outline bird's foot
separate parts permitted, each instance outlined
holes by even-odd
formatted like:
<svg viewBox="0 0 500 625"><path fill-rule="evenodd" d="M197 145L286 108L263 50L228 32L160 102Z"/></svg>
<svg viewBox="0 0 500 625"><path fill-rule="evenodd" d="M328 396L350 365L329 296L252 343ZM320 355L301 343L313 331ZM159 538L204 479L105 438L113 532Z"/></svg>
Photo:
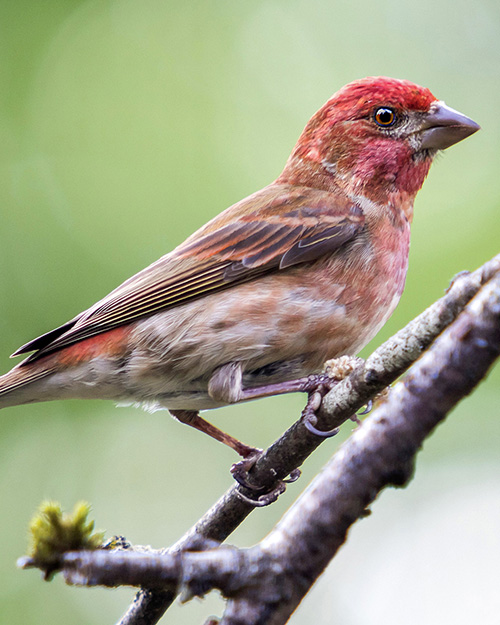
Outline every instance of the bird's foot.
<svg viewBox="0 0 500 625"><path fill-rule="evenodd" d="M302 412L301 417L302 422L308 431L317 436L324 438L332 437L339 432L339 428L337 427L331 430L323 431L316 428L317 420L317 410L320 408L323 398L330 389L323 384L319 384L313 391L309 393L307 404Z"/></svg>
<svg viewBox="0 0 500 625"><path fill-rule="evenodd" d="M286 489L286 484L281 480L274 489L262 494L255 498L249 497L240 490L237 491L240 498L247 503L254 507L264 507L269 505L273 503L278 499L280 495L284 493Z"/></svg>
<svg viewBox="0 0 500 625"><path fill-rule="evenodd" d="M250 491L255 497L248 496L240 490L238 490L238 496L245 501L255 507L264 507L276 501L281 494L285 492L286 488L286 484L294 482L300 477L301 471L298 469L293 470L288 477L282 480L278 480L275 484L272 489L266 491L266 487L258 486L250 481L248 475L248 471L260 456L256 456L249 468L246 459L234 465L231 470L234 478L239 484Z"/></svg>
<svg viewBox="0 0 500 625"><path fill-rule="evenodd" d="M259 458L262 454L262 450L256 450L255 454L233 465L231 471L234 478L240 485L251 492L253 496L248 496L239 489L237 494L245 501L255 507L263 507L275 502L278 498L286 489L286 484L294 482L299 478L301 473L299 469L295 469L288 477L282 480L278 480L271 489L267 489L267 487L255 484L250 478L249 472Z"/></svg>
<svg viewBox="0 0 500 625"><path fill-rule="evenodd" d="M258 449L255 449L253 454L249 455L238 462L233 464L230 470L233 477L240 485L250 490L262 490L262 488L253 484L249 478L249 472L255 464L262 454L262 450Z"/></svg>
<svg viewBox="0 0 500 625"><path fill-rule="evenodd" d="M335 436L339 431L338 427L326 431L320 430L316 427L317 421L317 412L321 405L324 396L339 382L346 377L358 366L364 361L360 358L352 356L344 355L344 356L326 361L323 368L323 373L317 376L310 376L310 379L312 387L309 391L308 401L302 413L301 418L304 425L312 434L324 438ZM359 420L355 414L352 418L359 422Z"/></svg>

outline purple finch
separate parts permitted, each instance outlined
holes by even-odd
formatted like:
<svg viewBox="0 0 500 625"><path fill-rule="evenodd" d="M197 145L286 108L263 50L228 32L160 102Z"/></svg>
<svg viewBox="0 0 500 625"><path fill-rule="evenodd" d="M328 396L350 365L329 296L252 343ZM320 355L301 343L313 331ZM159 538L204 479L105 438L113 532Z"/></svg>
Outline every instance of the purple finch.
<svg viewBox="0 0 500 625"><path fill-rule="evenodd" d="M197 411L300 388L296 380L320 371L325 360L359 351L385 323L399 301L405 283L414 200L437 153L479 130L478 124L436 99L429 90L403 80L380 77L354 81L337 92L308 122L280 176L273 183L223 211L174 250L128 280L103 299L62 326L22 346L14 355L33 353L0 379L0 407L66 398L99 398L167 408L179 419L210 434L245 455L249 448L200 419Z"/></svg>

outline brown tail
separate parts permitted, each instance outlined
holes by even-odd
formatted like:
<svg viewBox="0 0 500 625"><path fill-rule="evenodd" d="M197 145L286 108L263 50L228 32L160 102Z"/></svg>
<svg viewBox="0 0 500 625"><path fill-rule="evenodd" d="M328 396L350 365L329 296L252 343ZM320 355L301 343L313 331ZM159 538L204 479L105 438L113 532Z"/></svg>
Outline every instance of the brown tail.
<svg viewBox="0 0 500 625"><path fill-rule="evenodd" d="M25 366L21 367L18 365L7 373L0 377L0 408L36 401L36 398L30 396L25 387L53 373L54 369L31 366Z"/></svg>

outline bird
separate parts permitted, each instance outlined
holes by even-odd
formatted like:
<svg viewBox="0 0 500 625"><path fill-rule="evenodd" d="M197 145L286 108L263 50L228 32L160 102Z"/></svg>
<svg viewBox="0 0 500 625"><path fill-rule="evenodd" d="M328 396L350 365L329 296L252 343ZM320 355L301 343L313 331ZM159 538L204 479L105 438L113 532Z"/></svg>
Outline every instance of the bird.
<svg viewBox="0 0 500 625"><path fill-rule="evenodd" d="M224 210L170 252L117 287L111 293L64 324L23 345L11 356L26 355L25 359L0 378L0 407L63 399L99 398L140 405L150 409L167 408L175 418L228 445L245 459L255 450L201 418L199 411L285 392L305 390L329 358L357 354L376 334L394 310L402 294L406 278L414 200L437 153L475 133L480 125L436 98L430 90L406 80L383 77L369 77L349 83L334 94L308 121L281 173L271 184Z"/></svg>

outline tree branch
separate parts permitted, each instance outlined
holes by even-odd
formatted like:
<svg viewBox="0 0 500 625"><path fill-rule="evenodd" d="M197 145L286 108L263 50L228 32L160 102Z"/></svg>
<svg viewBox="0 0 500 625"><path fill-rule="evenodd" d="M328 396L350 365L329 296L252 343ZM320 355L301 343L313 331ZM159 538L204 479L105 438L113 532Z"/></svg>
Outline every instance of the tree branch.
<svg viewBox="0 0 500 625"><path fill-rule="evenodd" d="M326 430L338 427L386 386L396 380L455 318L484 284L500 271L500 255L497 255L471 274L464 272L456 276L446 294L375 351L364 364L357 368L331 391L324 399L319 414L318 426ZM272 488L275 479L283 479L301 464L324 440L312 435L298 420L281 438L270 446L252 469L252 480L255 485ZM174 551L184 549L198 536L222 542L241 524L254 508L238 496L241 487L235 485L227 491L197 523L173 546ZM152 590L142 589L117 625L155 625L175 598L175 590Z"/></svg>
<svg viewBox="0 0 500 625"><path fill-rule="evenodd" d="M180 587L188 596L204 594L210 588L219 588L229 600L222 624L263 623L284 623L343 542L350 524L366 513L366 508L387 484L404 485L412 474L414 458L422 442L453 406L479 382L500 352L500 256L472 274L458 276L446 295L376 351L325 397L320 415L321 427L335 427L405 370L449 323L462 311L456 320L413 367L403 382L398 383L389 396L355 432L267 538L251 549L242 551L224 547L196 552L180 552L202 538L223 540L253 508L237 494L240 487L234 486L173 548L158 555L121 552L72 552L62 555L61 566L69 583L116 585L124 583L158 589L143 592L120 623L156 623ZM272 460L279 479L284 477L304 460L321 441L297 422L259 460L254 470L256 482L268 484ZM483 288L464 310L464 306L485 282Z"/></svg>

